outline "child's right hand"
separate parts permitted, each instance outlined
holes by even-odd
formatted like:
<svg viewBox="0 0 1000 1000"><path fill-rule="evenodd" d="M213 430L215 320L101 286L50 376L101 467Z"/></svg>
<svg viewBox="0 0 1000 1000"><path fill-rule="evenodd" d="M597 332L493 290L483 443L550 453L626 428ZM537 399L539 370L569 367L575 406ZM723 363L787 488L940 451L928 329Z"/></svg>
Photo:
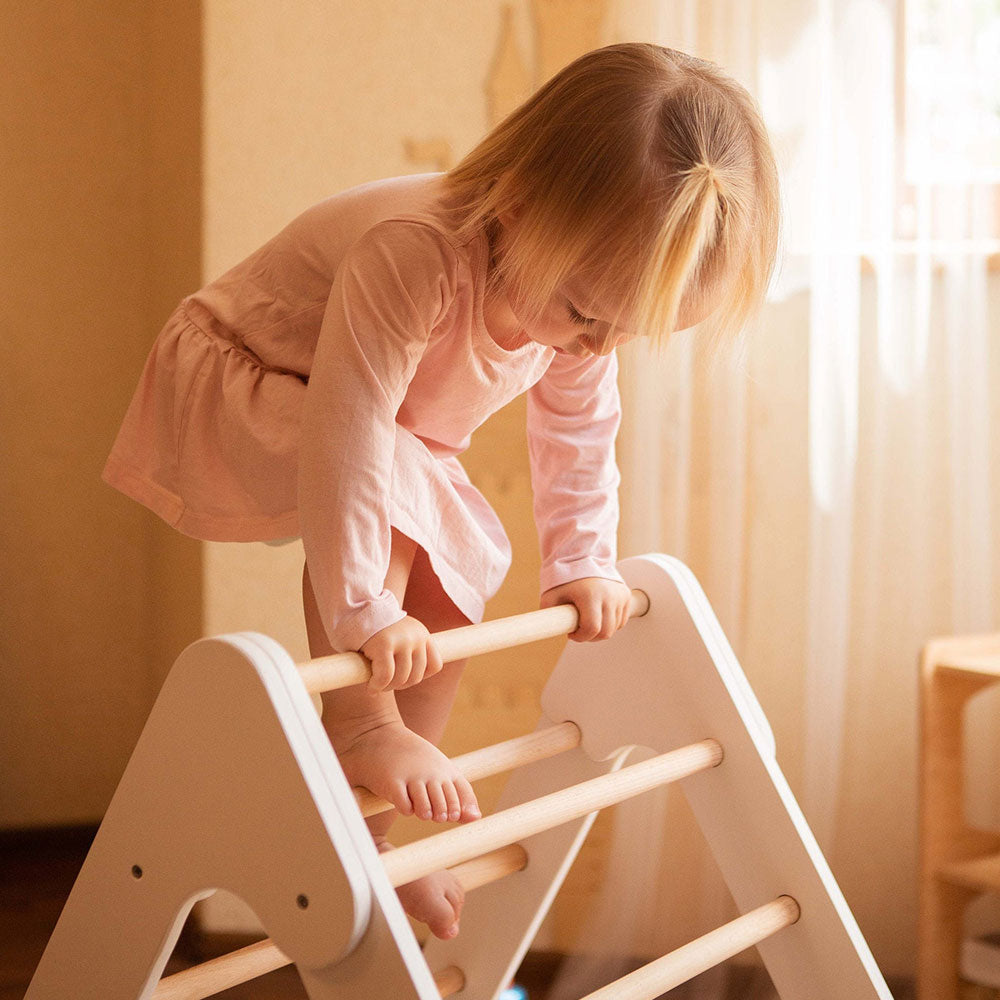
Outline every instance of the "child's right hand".
<svg viewBox="0 0 1000 1000"><path fill-rule="evenodd" d="M408 616L375 633L362 645L360 652L371 661L372 675L367 687L370 692L400 689L412 686L440 671L443 665L428 629L415 618Z"/></svg>

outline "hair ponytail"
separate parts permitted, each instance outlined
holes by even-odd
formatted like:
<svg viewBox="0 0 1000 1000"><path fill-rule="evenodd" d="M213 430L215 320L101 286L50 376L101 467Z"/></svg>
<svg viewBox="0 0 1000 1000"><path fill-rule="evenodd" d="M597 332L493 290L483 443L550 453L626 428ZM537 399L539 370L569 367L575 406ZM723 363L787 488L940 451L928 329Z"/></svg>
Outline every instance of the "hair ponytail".
<svg viewBox="0 0 1000 1000"><path fill-rule="evenodd" d="M715 169L709 164L700 162L687 171L678 185L673 199L665 215L653 249L639 296L638 309L647 316L650 326L657 330L675 330L683 299L698 287L698 280L710 250L718 244L725 209Z"/></svg>

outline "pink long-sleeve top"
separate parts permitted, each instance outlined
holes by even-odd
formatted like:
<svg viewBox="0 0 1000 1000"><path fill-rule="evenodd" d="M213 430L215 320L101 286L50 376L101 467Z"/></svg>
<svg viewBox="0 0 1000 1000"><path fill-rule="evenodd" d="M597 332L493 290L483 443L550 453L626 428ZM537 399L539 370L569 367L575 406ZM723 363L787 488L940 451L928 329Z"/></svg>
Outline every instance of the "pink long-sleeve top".
<svg viewBox="0 0 1000 1000"><path fill-rule="evenodd" d="M251 257L181 303L154 346L105 470L106 480L194 537L222 540L272 539L300 533L322 617L334 649L358 649L371 635L405 615L385 586L392 525L424 547L445 591L469 620L478 621L510 564L510 547L501 524L457 461L475 429L504 404L527 390L527 429L536 522L542 555L541 590L589 575L621 580L615 568L618 475L613 446L620 418L615 355L579 359L533 343L509 352L494 342L483 321L483 293L490 250L484 235L458 245L443 215L439 174L390 179L347 191L308 210Z"/></svg>

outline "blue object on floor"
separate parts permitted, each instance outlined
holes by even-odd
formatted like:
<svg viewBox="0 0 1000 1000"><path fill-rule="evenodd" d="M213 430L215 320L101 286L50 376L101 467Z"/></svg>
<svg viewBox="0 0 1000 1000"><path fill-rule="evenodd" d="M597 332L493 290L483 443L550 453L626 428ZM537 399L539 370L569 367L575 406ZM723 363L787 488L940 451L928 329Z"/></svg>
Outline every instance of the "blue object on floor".
<svg viewBox="0 0 1000 1000"><path fill-rule="evenodd" d="M516 984L501 992L498 1000L528 1000L528 992L522 987Z"/></svg>

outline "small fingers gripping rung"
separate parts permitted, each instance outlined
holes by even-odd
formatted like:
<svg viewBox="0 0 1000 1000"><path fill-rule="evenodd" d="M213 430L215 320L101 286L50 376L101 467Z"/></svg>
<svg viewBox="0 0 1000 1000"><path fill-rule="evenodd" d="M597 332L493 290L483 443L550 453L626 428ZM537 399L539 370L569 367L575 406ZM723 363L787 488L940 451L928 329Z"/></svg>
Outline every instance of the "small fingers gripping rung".
<svg viewBox="0 0 1000 1000"><path fill-rule="evenodd" d="M268 938L251 945L164 978L158 984L153 994L153 1000L200 1000L291 964L291 959ZM456 865L450 869L464 891L468 892L524 869L529 858L523 847L515 843ZM443 997L462 989L464 978L459 970L449 967L434 976ZM391 851L382 858L391 856Z"/></svg>
<svg viewBox="0 0 1000 1000"><path fill-rule="evenodd" d="M537 611L434 633L433 640L444 663L545 639L570 634L576 630L578 623L578 610L570 603ZM367 682L371 676L370 661L358 652L346 652L314 659L297 667L307 691L317 693ZM633 589L629 605L629 617L640 617L648 612L649 600L644 592Z"/></svg>
<svg viewBox="0 0 1000 1000"><path fill-rule="evenodd" d="M392 885L396 887L478 855L578 818L651 789L718 765L723 759L723 749L715 739L707 739L523 803L458 828L451 829L387 853L383 858L384 867Z"/></svg>
<svg viewBox="0 0 1000 1000"><path fill-rule="evenodd" d="M581 739L580 728L574 722L564 722L522 736L470 752L452 759L453 763L470 782L549 758L579 746ZM365 817L393 809L393 804L364 788L358 787L353 790L361 812Z"/></svg>
<svg viewBox="0 0 1000 1000"><path fill-rule="evenodd" d="M587 995L583 1000L651 1000L762 941L798 920L800 915L799 904L790 896L781 896L771 902L757 908L598 990Z"/></svg>

